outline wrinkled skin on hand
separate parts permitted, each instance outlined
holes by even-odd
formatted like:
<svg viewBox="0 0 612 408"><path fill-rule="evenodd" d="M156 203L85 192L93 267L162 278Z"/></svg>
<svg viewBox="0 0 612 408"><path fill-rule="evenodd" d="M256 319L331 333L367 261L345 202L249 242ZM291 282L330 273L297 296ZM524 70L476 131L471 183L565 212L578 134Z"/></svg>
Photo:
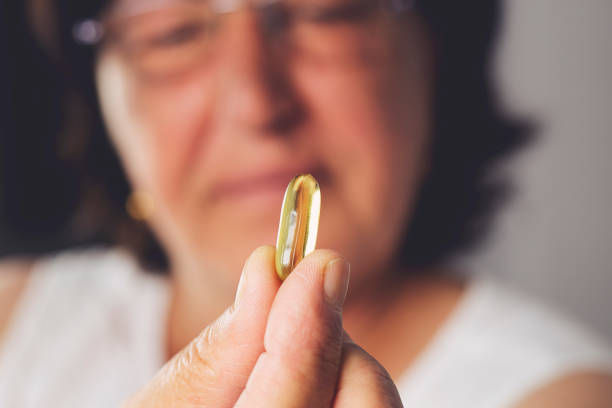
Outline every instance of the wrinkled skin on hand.
<svg viewBox="0 0 612 408"><path fill-rule="evenodd" d="M196 338L165 365L146 387L124 403L124 408L147 407L296 407L402 407L396 387L384 368L349 338L342 326L342 307L348 284L349 266L337 253L327 250L317 250L302 260L282 285L274 269L274 247L264 246L255 250L245 264L234 304Z"/></svg>

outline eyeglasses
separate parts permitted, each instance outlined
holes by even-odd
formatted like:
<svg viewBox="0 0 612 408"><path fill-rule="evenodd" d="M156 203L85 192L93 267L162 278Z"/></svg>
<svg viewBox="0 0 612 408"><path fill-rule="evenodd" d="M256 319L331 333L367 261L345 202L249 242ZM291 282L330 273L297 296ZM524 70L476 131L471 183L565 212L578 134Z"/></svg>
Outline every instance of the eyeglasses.
<svg viewBox="0 0 612 408"><path fill-rule="evenodd" d="M120 1L103 15L102 19L81 21L74 26L73 35L76 42L86 46L114 46L121 50L128 62L142 73L154 77L166 77L186 72L199 64L213 60L222 43L226 16L247 9L256 13L261 31L271 43L287 52L315 53L337 60L351 58L367 40L376 34L375 22L379 22L382 15L396 15L413 10L413 0L127 0Z"/></svg>

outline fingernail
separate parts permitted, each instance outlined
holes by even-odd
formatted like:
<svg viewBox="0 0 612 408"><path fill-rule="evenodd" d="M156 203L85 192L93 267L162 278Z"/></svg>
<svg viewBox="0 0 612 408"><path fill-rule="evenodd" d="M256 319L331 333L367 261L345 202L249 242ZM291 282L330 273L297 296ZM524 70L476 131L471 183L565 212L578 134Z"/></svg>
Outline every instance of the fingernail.
<svg viewBox="0 0 612 408"><path fill-rule="evenodd" d="M324 275L324 290L328 303L341 307L343 305L346 295L348 287L350 272L350 264L345 260L341 258L338 258L331 261L326 265Z"/></svg>

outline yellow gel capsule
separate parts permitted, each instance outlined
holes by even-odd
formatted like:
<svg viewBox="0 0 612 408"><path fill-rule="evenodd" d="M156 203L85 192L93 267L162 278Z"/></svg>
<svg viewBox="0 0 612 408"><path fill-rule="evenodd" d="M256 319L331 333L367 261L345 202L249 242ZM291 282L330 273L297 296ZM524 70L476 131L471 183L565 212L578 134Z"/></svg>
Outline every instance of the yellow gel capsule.
<svg viewBox="0 0 612 408"><path fill-rule="evenodd" d="M286 190L281 211L279 227L276 246L275 265L278 276L284 280L301 260L315 249L318 229L321 201L319 184L314 177L308 174L296 176L289 184Z"/></svg>

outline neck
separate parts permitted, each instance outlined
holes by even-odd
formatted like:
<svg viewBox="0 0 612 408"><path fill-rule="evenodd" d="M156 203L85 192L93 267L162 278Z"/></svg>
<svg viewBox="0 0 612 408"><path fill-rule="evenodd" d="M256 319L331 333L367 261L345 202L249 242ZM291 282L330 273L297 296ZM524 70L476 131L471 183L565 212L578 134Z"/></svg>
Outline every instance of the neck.
<svg viewBox="0 0 612 408"><path fill-rule="evenodd" d="M210 270L206 275L193 271L182 269L178 274L176 269L172 274L170 303L168 315L168 327L166 348L167 356L171 357L184 347L192 340L208 325L221 315L226 308L234 302L235 288L215 277L222 276ZM195 272L199 276L192 276Z"/></svg>
<svg viewBox="0 0 612 408"><path fill-rule="evenodd" d="M233 302L235 294L235 288L220 279L216 279L220 274L212 272L205 275L192 276L195 272L189 272L189 268L184 268L179 270L175 268L172 274L171 291L166 349L168 356L172 356L186 345L202 331L205 327L216 319ZM350 290L345 303L343 318L345 327L354 339L363 339L371 332L372 324L378 320L385 307L396 295L398 285L396 280L389 276L383 279L377 279L373 282L368 282Z"/></svg>
<svg viewBox="0 0 612 408"><path fill-rule="evenodd" d="M399 294L398 291L399 286L395 277L389 273L375 279L363 282L359 285L354 285L349 288L349 292L343 310L343 324L345 329L352 339L361 345L366 339L372 335L376 335L377 322L380 321L380 317L393 303Z"/></svg>
<svg viewBox="0 0 612 408"><path fill-rule="evenodd" d="M391 276L381 281L375 289L366 286L361 294L354 293L354 299L344 307L343 324L350 337L385 367L393 379L397 380L420 354L425 350L440 329L452 314L464 293L464 287L461 280L447 276L441 271L430 270L416 272L403 279Z"/></svg>

